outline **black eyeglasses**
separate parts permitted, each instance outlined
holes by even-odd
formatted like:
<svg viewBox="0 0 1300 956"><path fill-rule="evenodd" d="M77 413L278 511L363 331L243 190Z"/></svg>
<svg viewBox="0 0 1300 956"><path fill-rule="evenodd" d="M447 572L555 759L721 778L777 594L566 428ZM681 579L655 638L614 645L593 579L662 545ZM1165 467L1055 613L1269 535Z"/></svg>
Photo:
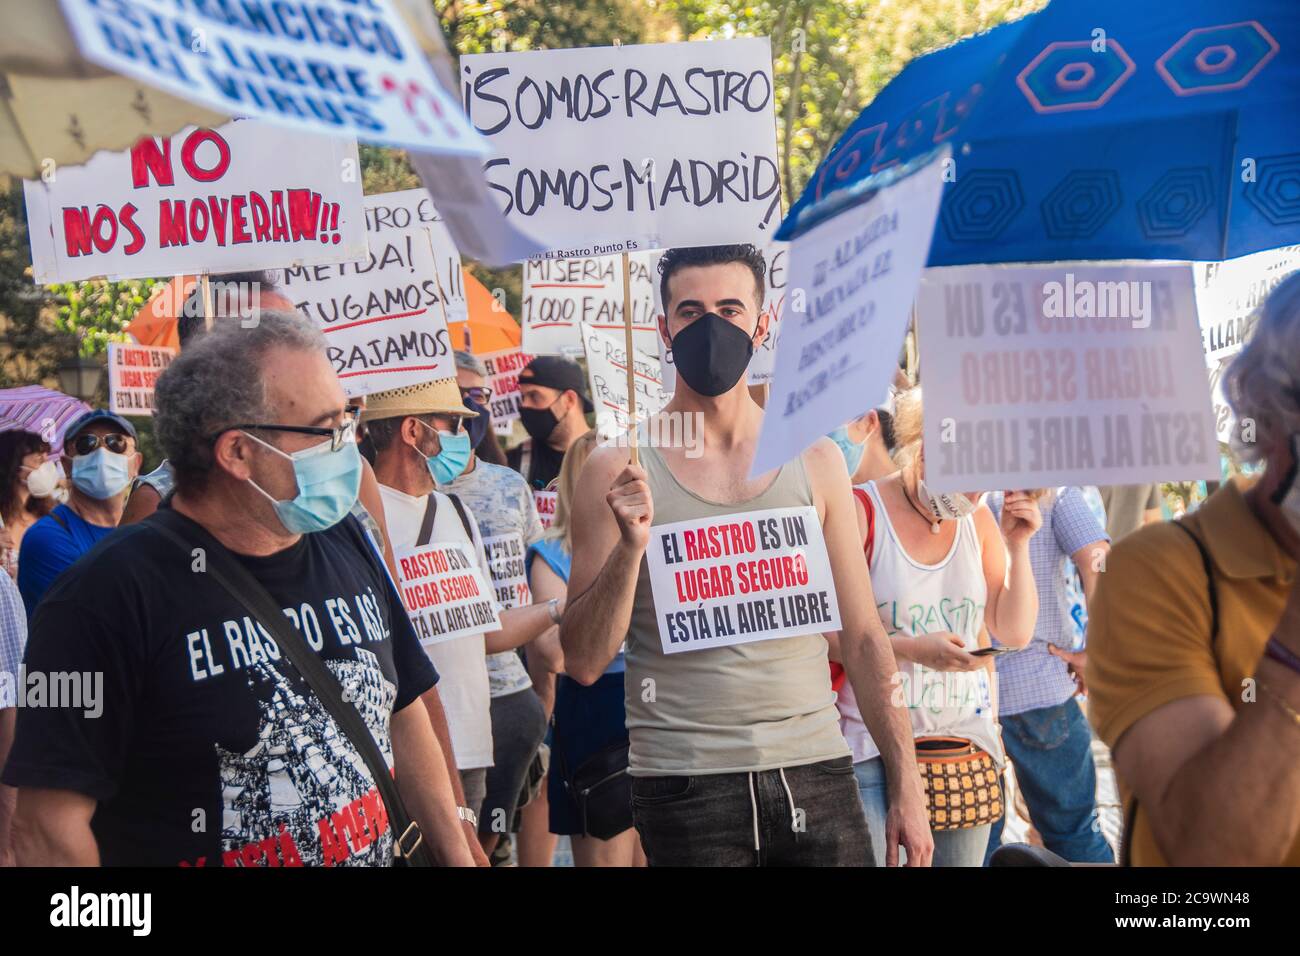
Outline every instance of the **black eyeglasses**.
<svg viewBox="0 0 1300 956"><path fill-rule="evenodd" d="M129 447L129 440L127 436L117 433L112 433L101 436L93 433L77 435L72 447L77 457L91 454L102 445L110 452L118 454L125 454Z"/></svg>
<svg viewBox="0 0 1300 956"><path fill-rule="evenodd" d="M345 421L337 427L311 426L296 426L273 424L245 423L231 425L210 436L209 441L214 442L227 430L264 430L312 435L327 436L331 439L330 450L337 451L349 443L355 441L360 405L349 405L344 409Z"/></svg>
<svg viewBox="0 0 1300 956"><path fill-rule="evenodd" d="M486 407L489 403L493 392L490 388L475 386L477 387L464 387L460 388L462 399L469 398L478 404Z"/></svg>

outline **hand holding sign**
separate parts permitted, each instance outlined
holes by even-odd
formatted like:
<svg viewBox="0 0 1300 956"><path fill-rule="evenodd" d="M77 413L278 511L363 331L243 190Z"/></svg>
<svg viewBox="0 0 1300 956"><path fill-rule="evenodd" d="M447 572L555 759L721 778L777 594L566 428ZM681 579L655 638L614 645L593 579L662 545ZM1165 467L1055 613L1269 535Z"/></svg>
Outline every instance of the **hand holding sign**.
<svg viewBox="0 0 1300 956"><path fill-rule="evenodd" d="M648 543L653 514L653 502L645 471L639 465L629 464L620 473L605 498L616 519L622 541L639 553L644 551Z"/></svg>
<svg viewBox="0 0 1300 956"><path fill-rule="evenodd" d="M1024 491L1008 491L1004 495L1001 519L1001 531L1008 545L1015 546L1026 544L1042 525L1042 515L1037 501Z"/></svg>

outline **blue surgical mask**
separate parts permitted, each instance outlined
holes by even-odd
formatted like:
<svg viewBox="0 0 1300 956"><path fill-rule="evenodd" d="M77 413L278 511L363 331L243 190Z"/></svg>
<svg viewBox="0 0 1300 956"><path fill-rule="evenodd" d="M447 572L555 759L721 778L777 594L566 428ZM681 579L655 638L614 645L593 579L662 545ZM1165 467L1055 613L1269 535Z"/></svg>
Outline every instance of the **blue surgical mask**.
<svg viewBox="0 0 1300 956"><path fill-rule="evenodd" d="M131 481L130 460L127 455L114 453L102 447L89 454L73 458L72 481L76 488L91 498L105 500L112 498L124 491Z"/></svg>
<svg viewBox="0 0 1300 956"><path fill-rule="evenodd" d="M463 429L458 435L436 429L421 420L420 424L431 431L436 431L440 444L440 452L436 455L426 457L426 463L436 484L448 484L464 471L472 452L472 445L469 435Z"/></svg>
<svg viewBox="0 0 1300 956"><path fill-rule="evenodd" d="M277 516L286 530L294 535L323 531L335 525L347 515L357 501L362 473L361 458L355 442L346 442L336 451L330 451L330 440L292 454L286 453L251 434L243 433L292 463L299 494L292 499L283 501L274 498L249 478L249 483L271 501Z"/></svg>
<svg viewBox="0 0 1300 956"><path fill-rule="evenodd" d="M845 459L848 472L851 478L856 471L864 454L866 441L855 442L850 439L846 426L840 426L828 435L839 447Z"/></svg>

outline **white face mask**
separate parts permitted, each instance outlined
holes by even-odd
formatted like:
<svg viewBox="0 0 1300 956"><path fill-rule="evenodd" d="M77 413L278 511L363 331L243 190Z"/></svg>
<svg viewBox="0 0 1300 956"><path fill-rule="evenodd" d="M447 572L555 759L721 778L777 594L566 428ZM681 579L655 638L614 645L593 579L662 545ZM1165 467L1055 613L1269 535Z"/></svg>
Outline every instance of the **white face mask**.
<svg viewBox="0 0 1300 956"><path fill-rule="evenodd" d="M978 507L983 497L982 493L977 500L973 501L962 493L935 493L928 488L922 478L917 477L917 495L920 500L936 518L931 530L937 534L939 530L938 522L946 520L958 520L972 514Z"/></svg>
<svg viewBox="0 0 1300 956"><path fill-rule="evenodd" d="M26 478L26 484L29 492L32 496L40 498L48 497L53 494L57 487L61 474L58 464L52 460L48 460L41 465L30 470Z"/></svg>

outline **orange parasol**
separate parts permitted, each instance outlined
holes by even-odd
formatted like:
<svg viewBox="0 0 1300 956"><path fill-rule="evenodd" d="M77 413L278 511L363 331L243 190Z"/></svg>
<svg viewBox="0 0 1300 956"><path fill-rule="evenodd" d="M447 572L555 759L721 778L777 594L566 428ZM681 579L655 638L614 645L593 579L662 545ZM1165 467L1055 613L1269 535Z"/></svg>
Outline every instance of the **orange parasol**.
<svg viewBox="0 0 1300 956"><path fill-rule="evenodd" d="M193 276L178 276L156 290L154 295L138 312L125 329L139 345L168 346L179 352L180 348L177 315L192 290L197 279Z"/></svg>
<svg viewBox="0 0 1300 956"><path fill-rule="evenodd" d="M485 286L466 270L462 270L469 321L450 323L451 338L454 349L466 350L466 334L468 330L469 350L475 355L488 355L521 348L521 328L510 313L503 308Z"/></svg>

